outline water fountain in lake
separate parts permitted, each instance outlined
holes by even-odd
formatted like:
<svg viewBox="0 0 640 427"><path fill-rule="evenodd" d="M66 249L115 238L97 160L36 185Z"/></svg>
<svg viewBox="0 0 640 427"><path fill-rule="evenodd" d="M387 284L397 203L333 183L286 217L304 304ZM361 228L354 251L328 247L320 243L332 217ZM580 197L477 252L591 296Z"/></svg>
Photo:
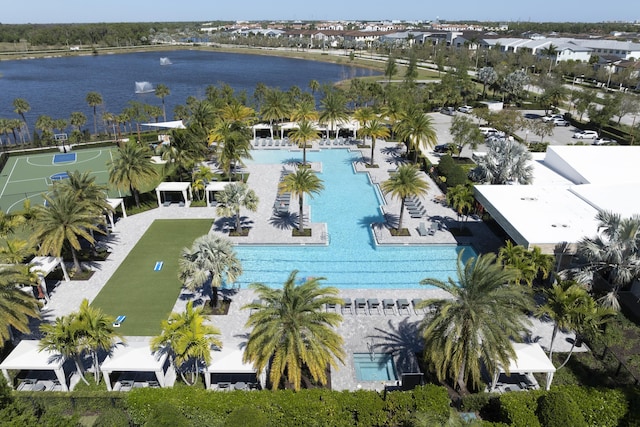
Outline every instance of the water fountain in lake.
<svg viewBox="0 0 640 427"><path fill-rule="evenodd" d="M160 65L171 65L172 63L168 57L161 57L160 60Z"/></svg>
<svg viewBox="0 0 640 427"><path fill-rule="evenodd" d="M144 82L135 82L135 92L136 94L140 94L153 92L156 90L155 89L151 83L146 81L142 81Z"/></svg>

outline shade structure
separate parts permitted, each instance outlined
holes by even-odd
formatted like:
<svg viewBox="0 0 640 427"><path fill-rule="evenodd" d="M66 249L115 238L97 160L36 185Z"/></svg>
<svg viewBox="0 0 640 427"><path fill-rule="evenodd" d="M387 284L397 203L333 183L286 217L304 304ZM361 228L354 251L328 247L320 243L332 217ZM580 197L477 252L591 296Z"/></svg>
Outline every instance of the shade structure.
<svg viewBox="0 0 640 427"><path fill-rule="evenodd" d="M215 182L210 182L206 185L205 190L205 194L207 205L210 205L213 200L211 192L212 193L219 192L223 190L224 190L225 186L229 184L229 182L213 181Z"/></svg>
<svg viewBox="0 0 640 427"><path fill-rule="evenodd" d="M192 198L192 193L191 184L188 182L161 182L156 189L157 199L160 207L170 205L172 201L165 201L163 204L163 197L164 193L170 192L175 193L181 193L182 197L180 203L187 207L189 206Z"/></svg>
<svg viewBox="0 0 640 427"><path fill-rule="evenodd" d="M252 364L243 362L244 351L238 346L228 345L221 349L212 349L210 353L212 362L210 364L205 370L205 382L207 389L211 388L211 374L257 374L257 373Z"/></svg>
<svg viewBox="0 0 640 427"><path fill-rule="evenodd" d="M122 212L125 219L127 216L123 198L107 198L107 202L112 210L107 213L107 214L112 230L115 226L114 217L114 213L117 208L121 207Z"/></svg>
<svg viewBox="0 0 640 427"><path fill-rule="evenodd" d="M37 375L37 371L53 371L63 391L69 391L70 385L67 383L63 365L66 359L58 353L39 349L40 340L22 340L0 365L0 368L8 384L13 385L8 370L14 370L18 371L25 370L32 371L32 375Z"/></svg>
<svg viewBox="0 0 640 427"><path fill-rule="evenodd" d="M151 342L151 337L125 337L124 342L117 346L101 365L100 369L103 374L109 391L113 391L112 373L116 372L127 373L154 373L160 387L171 387L175 381L175 370L171 369L168 362L168 354L161 352L152 352L150 344Z"/></svg>
<svg viewBox="0 0 640 427"><path fill-rule="evenodd" d="M165 129L184 129L186 128L182 120L178 120L176 121L172 121L153 123L143 123L142 126Z"/></svg>
<svg viewBox="0 0 640 427"><path fill-rule="evenodd" d="M47 292L45 279L47 275L60 266L62 270L64 279L66 281L70 281L70 279L67 272L62 257L44 256L37 257L34 257L29 264L31 272L36 273L39 279L39 285L44 296L47 301L50 299Z"/></svg>
<svg viewBox="0 0 640 427"><path fill-rule="evenodd" d="M513 343L513 348L516 354L515 358L510 361L508 370L509 374L518 373L546 373L546 390L549 390L556 369L543 350L538 343ZM499 375L508 371L502 366L498 370L494 375L491 387L491 391L495 390Z"/></svg>

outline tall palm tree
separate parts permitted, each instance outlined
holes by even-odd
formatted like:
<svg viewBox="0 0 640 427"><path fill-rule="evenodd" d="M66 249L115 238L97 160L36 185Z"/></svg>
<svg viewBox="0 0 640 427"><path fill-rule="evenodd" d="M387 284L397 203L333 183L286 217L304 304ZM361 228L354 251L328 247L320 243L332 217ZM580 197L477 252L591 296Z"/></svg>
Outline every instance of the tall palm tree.
<svg viewBox="0 0 640 427"><path fill-rule="evenodd" d="M387 78L387 83L390 83L390 81L393 77L398 71L398 69L396 61L394 57L390 55L388 58L385 68L385 75Z"/></svg>
<svg viewBox="0 0 640 427"><path fill-rule="evenodd" d="M346 109L346 100L343 92L336 89L331 89L326 93L324 98L321 101L322 110L319 116L319 121L329 125L329 131L333 130L337 132L337 125L342 122L346 122L348 119L348 115Z"/></svg>
<svg viewBox="0 0 640 427"><path fill-rule="evenodd" d="M134 197L136 206L140 206L139 192L144 186L149 184L158 178L158 174L151 160L153 154L149 148L143 145L139 145L133 141L129 141L120 146L117 156L108 164L109 172L109 183L117 188L121 190L129 190Z"/></svg>
<svg viewBox="0 0 640 427"><path fill-rule="evenodd" d="M209 137L210 145L214 140L216 143L216 152L221 169L227 174L229 181L233 178L232 172L239 163L244 159L251 159L251 133L249 127L241 121L228 121L224 120L219 122L215 128L210 132Z"/></svg>
<svg viewBox="0 0 640 427"><path fill-rule="evenodd" d="M418 156L418 150L425 149L434 147L437 143L437 135L431 117L427 115L417 106L412 104L404 110L399 121L395 125L395 130L399 137L408 143L408 149L414 150L414 162L417 162Z"/></svg>
<svg viewBox="0 0 640 427"><path fill-rule="evenodd" d="M91 307L88 300L84 299L81 304L79 310L75 315L75 320L82 336L82 344L83 350L89 353L91 357L95 383L98 384L100 380L100 374L98 354L102 351L109 352L115 347L117 340L122 340L122 336L117 333L113 325L115 319L111 316L106 315L100 308Z"/></svg>
<svg viewBox="0 0 640 427"><path fill-rule="evenodd" d="M92 244L95 242L92 232L104 233L97 224L99 223L99 217L91 206L86 202L80 202L72 193L61 193L54 196L43 195L46 204L34 207L34 229L33 238L39 245L38 253L42 255L49 255L60 257L65 246L70 250L76 271L82 271L77 253L81 248L81 238Z"/></svg>
<svg viewBox="0 0 640 427"><path fill-rule="evenodd" d="M599 300L604 306L619 309L618 293L621 288L640 277L640 215L635 215L624 218L619 214L604 211L600 211L596 216L598 223L598 234L594 237L586 237L579 241L577 247L577 253L581 262L577 277L580 282L591 286L598 296L603 291L604 295Z"/></svg>
<svg viewBox="0 0 640 427"><path fill-rule="evenodd" d="M0 263L17 264L22 262L34 253L34 248L32 242L15 237L13 238L5 238L2 245L0 245Z"/></svg>
<svg viewBox="0 0 640 427"><path fill-rule="evenodd" d="M40 311L38 303L34 297L22 291L19 286L30 282L30 278L26 275L24 270L18 266L6 266L0 266L0 347L11 338L11 327L22 333L29 333L29 318L40 318Z"/></svg>
<svg viewBox="0 0 640 427"><path fill-rule="evenodd" d="M163 350L169 352L175 368L179 371L184 383L191 385L195 384L199 368L208 366L211 361L211 346L222 348L222 343L219 339L220 331L216 327L205 324L206 318L202 314L202 308L193 308L193 301L188 301L185 312L181 313L172 312L168 319L162 321L162 331L160 335L153 338L151 342L152 351ZM187 362L192 362L191 378L188 380L184 375L182 368Z"/></svg>
<svg viewBox="0 0 640 427"><path fill-rule="evenodd" d="M163 120L165 121L167 120L165 104L165 98L170 95L170 89L164 84L157 84L155 90L155 94L157 97L161 99L162 105Z"/></svg>
<svg viewBox="0 0 640 427"><path fill-rule="evenodd" d="M68 179L59 181L54 184L54 194L69 193L74 195L80 203L87 203L89 207L95 211L97 218L102 218L101 214L113 211L110 205L107 201L107 192L108 188L104 185L95 183L96 176L87 171L83 172L77 171L67 171Z"/></svg>
<svg viewBox="0 0 640 427"><path fill-rule="evenodd" d="M278 89L269 89L266 94L260 113L263 120L269 121L271 125L271 138L274 134L273 129L273 122L279 122L290 115L290 106L287 94Z"/></svg>
<svg viewBox="0 0 640 427"><path fill-rule="evenodd" d="M300 122L305 120L312 122L318 120L318 113L315 108L315 100L311 99L303 99L296 103L294 108L291 113L291 120L296 122Z"/></svg>
<svg viewBox="0 0 640 427"><path fill-rule="evenodd" d="M212 307L218 307L218 289L223 282L233 283L242 275L242 267L230 241L213 235L205 235L196 239L190 248L183 248L179 262L179 277L188 289L193 290L209 283L212 291L212 298L210 303Z"/></svg>
<svg viewBox="0 0 640 427"><path fill-rule="evenodd" d="M256 212L259 200L256 194L247 184L240 182L226 184L222 191L216 193L216 199L219 204L217 208L217 214L223 216L235 215L235 232L241 233L240 211L242 207L252 212Z"/></svg>
<svg viewBox="0 0 640 427"><path fill-rule="evenodd" d="M398 230L402 229L403 218L405 201L407 197L414 196L418 197L427 194L429 187L428 182L421 177L418 168L414 165L401 165L396 172L392 173L389 179L385 181L381 184L381 189L385 194L389 194L393 197L400 199L401 203L398 225Z"/></svg>
<svg viewBox="0 0 640 427"><path fill-rule="evenodd" d="M541 54L549 59L550 62L549 67L548 73L551 73L551 69L553 65L557 58L558 50L558 49L555 45L551 43L550 45L542 49L541 50Z"/></svg>
<svg viewBox="0 0 640 427"><path fill-rule="evenodd" d="M25 217L18 213L6 213L0 209L0 237L6 237L16 231L18 227L22 226L26 221Z"/></svg>
<svg viewBox="0 0 640 427"><path fill-rule="evenodd" d="M82 331L78 322L76 312L69 315L56 318L55 323L45 323L40 326L40 330L43 335L39 343L40 349L59 353L63 358L72 358L75 364L76 370L83 382L88 385L89 384L85 377L82 357L84 349L83 344Z"/></svg>
<svg viewBox="0 0 640 427"><path fill-rule="evenodd" d="M303 120L297 123L298 126L289 133L289 136L291 140L303 148L303 165L306 165L306 150L308 142L318 138L318 131L315 125L311 122L307 120Z"/></svg>
<svg viewBox="0 0 640 427"><path fill-rule="evenodd" d="M311 88L312 94L314 94L320 89L320 85L318 81L316 80L310 80L309 85L310 90Z"/></svg>
<svg viewBox="0 0 640 427"><path fill-rule="evenodd" d="M88 93L86 97L86 101L93 111L94 125L94 134L98 134L97 127L97 106L102 105L103 103L103 99L101 94L93 91Z"/></svg>
<svg viewBox="0 0 640 427"><path fill-rule="evenodd" d="M460 221L461 217L469 215L473 207L474 199L472 187L460 184L454 187L448 188L446 196L447 202L456 212L458 217L458 221Z"/></svg>
<svg viewBox="0 0 640 427"><path fill-rule="evenodd" d="M200 165L192 174L192 178L193 186L198 198L204 198L204 195L199 192L204 192L206 186L209 182L213 180L214 174L212 170L208 167L204 165Z"/></svg>
<svg viewBox="0 0 640 427"><path fill-rule="evenodd" d="M366 137L370 137L372 141L371 146L370 166L373 167L375 163L374 162L375 145L377 139L384 139L389 137L390 133L389 128L383 123L377 119L372 119L367 122L361 130L361 134L362 134Z"/></svg>
<svg viewBox="0 0 640 427"><path fill-rule="evenodd" d="M314 194L320 193L324 188L322 181L312 169L302 166L304 167L298 167L295 172L285 176L279 185L279 193L287 192L291 193L294 197L298 196L299 206L299 214L298 229L299 233L304 233L304 211L303 206L305 193L312 198Z"/></svg>
<svg viewBox="0 0 640 427"><path fill-rule="evenodd" d="M424 285L434 286L451 294L454 298L431 299L424 302L424 306L430 306L434 311L433 316L426 316L422 326L425 343L425 358L431 362L440 381L447 379L453 380L462 391L466 391L469 380L475 388L480 382L482 365L492 374L496 372L500 366L508 368L510 360L515 356L511 340L520 336L526 329L527 320L524 313L531 308L532 302L524 287L512 284L514 279L514 271L497 263L495 254L485 254L462 262L462 253L459 254L457 270L457 281L449 277L448 283L430 277L419 282Z"/></svg>
<svg viewBox="0 0 640 427"><path fill-rule="evenodd" d="M339 304L342 300L337 297L338 289L331 287L322 287L320 281L325 278L308 278L304 283L296 285L297 271L293 270L281 289L274 289L262 283L253 283L249 286L257 293L262 303L253 303L242 307L251 310L246 326L253 328L249 336L243 358L245 362L252 362L258 372L268 368L271 387L275 390L279 388L283 375L294 390L299 390L303 379L307 380L305 374L307 370L315 382L326 384L327 380L326 372L329 366L337 367L338 361L344 363L345 353L342 347L344 339L334 330L343 319L339 313L326 312L324 308L325 304Z"/></svg>
<svg viewBox="0 0 640 427"><path fill-rule="evenodd" d="M28 125L26 120L25 113L31 110L31 108L27 100L21 98L17 98L13 100L13 104L14 112L20 116L24 125L27 134L27 138L30 142L31 138Z"/></svg>

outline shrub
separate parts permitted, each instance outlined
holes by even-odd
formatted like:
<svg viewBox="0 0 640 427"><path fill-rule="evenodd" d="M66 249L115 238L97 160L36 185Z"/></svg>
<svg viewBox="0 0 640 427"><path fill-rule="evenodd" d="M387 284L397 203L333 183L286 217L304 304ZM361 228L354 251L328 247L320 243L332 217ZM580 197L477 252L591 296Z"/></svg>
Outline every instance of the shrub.
<svg viewBox="0 0 640 427"><path fill-rule="evenodd" d="M529 392L515 392L503 394L500 398L500 405L501 421L514 426L542 427L536 415L537 405L537 399L544 392L538 391L531 391Z"/></svg>
<svg viewBox="0 0 640 427"><path fill-rule="evenodd" d="M443 419L447 419L449 415L450 400L448 396L447 390L443 387L432 384L428 384L420 387L416 387L413 391L413 395L416 405L416 410L422 412L432 413L436 414Z"/></svg>
<svg viewBox="0 0 640 427"><path fill-rule="evenodd" d="M574 426L578 427L586 425L585 420L578 406L564 391L558 390L554 390L540 397L538 401L538 407L536 411L540 424L546 427L559 427Z"/></svg>
<svg viewBox="0 0 640 427"><path fill-rule="evenodd" d="M129 417L126 411L119 409L110 409L100 413L100 414L95 421L92 427L125 427L131 425Z"/></svg>

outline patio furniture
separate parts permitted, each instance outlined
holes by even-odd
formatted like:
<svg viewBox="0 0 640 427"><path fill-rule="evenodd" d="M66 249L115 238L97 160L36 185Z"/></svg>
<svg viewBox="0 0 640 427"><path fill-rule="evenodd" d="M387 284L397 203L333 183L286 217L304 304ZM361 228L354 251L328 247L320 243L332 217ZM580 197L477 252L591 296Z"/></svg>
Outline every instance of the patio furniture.
<svg viewBox="0 0 640 427"><path fill-rule="evenodd" d="M391 310L391 314L395 314L395 309L394 311L395 305L395 303L393 299L383 299L382 304L383 308L383 312L386 316L387 312L387 310Z"/></svg>
<svg viewBox="0 0 640 427"><path fill-rule="evenodd" d="M219 382L217 385L218 390L220 390L227 391L231 389L231 383L229 382Z"/></svg>
<svg viewBox="0 0 640 427"><path fill-rule="evenodd" d="M355 301L355 313L358 314L358 311L359 309L366 310L366 304L366 300L363 298L357 298ZM365 315L366 313L366 311L365 310Z"/></svg>
<svg viewBox="0 0 640 427"><path fill-rule="evenodd" d="M350 314L354 313L353 312L352 310L353 306L352 300L349 298L344 298L343 301L341 309L341 313L344 314L345 309L348 309Z"/></svg>
<svg viewBox="0 0 640 427"><path fill-rule="evenodd" d="M369 314L371 314L371 310L373 309L377 310L378 314L380 314L380 303L377 298L370 298L372 299L368 299L367 303L369 311Z"/></svg>
<svg viewBox="0 0 640 427"><path fill-rule="evenodd" d="M399 315L401 311L401 310L406 309L408 315L409 313L410 315L409 306L409 302L408 300L403 298L404 299L398 299L397 302L397 308Z"/></svg>
<svg viewBox="0 0 640 427"><path fill-rule="evenodd" d="M414 310L416 314L420 314L418 310L422 310L421 311L423 315L424 313L424 309L419 309L418 306L419 304L423 302L423 299L419 298L416 298L412 300L412 304L414 308Z"/></svg>
<svg viewBox="0 0 640 427"><path fill-rule="evenodd" d="M418 227L417 229L420 236L426 236L428 235L428 231L424 222L420 222Z"/></svg>
<svg viewBox="0 0 640 427"><path fill-rule="evenodd" d="M328 303L325 305L326 311L332 310L333 311L337 310L336 309L336 304L334 303Z"/></svg>
<svg viewBox="0 0 640 427"><path fill-rule="evenodd" d="M438 223L436 222L432 222L429 229L429 235L434 235L435 233L439 228Z"/></svg>
<svg viewBox="0 0 640 427"><path fill-rule="evenodd" d="M236 390L246 390L248 389L248 385L244 382L237 382L233 384L233 388Z"/></svg>

